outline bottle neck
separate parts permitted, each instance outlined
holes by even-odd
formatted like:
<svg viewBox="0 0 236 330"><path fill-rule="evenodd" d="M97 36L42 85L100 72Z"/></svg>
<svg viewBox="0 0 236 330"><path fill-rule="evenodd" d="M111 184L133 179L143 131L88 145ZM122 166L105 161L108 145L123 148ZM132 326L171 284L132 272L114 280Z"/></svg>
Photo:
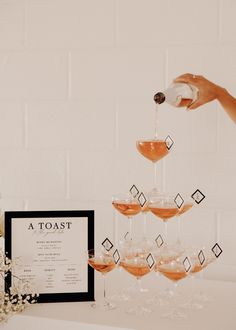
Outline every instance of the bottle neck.
<svg viewBox="0 0 236 330"><path fill-rule="evenodd" d="M154 99L155 103L160 104L161 104L165 101L165 97L164 93L160 92L159 92L154 95Z"/></svg>

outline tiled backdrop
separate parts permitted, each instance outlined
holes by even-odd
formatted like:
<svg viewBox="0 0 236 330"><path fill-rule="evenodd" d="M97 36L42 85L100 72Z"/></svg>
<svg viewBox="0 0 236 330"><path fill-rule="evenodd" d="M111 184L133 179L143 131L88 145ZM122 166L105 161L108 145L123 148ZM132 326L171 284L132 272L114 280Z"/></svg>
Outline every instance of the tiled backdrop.
<svg viewBox="0 0 236 330"><path fill-rule="evenodd" d="M134 183L142 190L152 189L153 175L153 165L137 153L135 145L136 138L154 135L154 93L167 87L173 78L182 73L189 72L203 75L227 88L232 94L236 96L236 23L235 18L236 4L234 0L109 0L0 0L0 186L2 209L8 210L95 209L96 219L96 242L100 242L105 236L114 237L114 221L116 217L120 235L126 231L127 223L122 216L116 215L111 205L112 194L127 190ZM182 217L182 236L185 241L203 244L212 244L217 240L225 250L218 262L205 273L205 277L236 281L236 197L236 128L217 103L213 102L191 113L165 105L160 108L160 135L165 136L169 134L175 142L171 154L158 164L158 179L162 188L168 191L192 192L198 188L206 195L206 200ZM149 214L148 223L149 236L154 236L163 231L163 223ZM134 225L136 231L141 230L143 216L137 216ZM168 227L170 235L174 235L177 222L170 220Z"/></svg>

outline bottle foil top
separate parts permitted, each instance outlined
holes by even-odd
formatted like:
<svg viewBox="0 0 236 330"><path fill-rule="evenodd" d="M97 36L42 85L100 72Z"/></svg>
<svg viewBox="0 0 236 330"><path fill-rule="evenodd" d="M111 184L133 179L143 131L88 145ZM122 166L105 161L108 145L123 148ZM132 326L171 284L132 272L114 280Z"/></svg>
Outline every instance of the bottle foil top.
<svg viewBox="0 0 236 330"><path fill-rule="evenodd" d="M157 104L161 104L165 101L165 97L164 93L160 92L156 93L154 96L154 100Z"/></svg>

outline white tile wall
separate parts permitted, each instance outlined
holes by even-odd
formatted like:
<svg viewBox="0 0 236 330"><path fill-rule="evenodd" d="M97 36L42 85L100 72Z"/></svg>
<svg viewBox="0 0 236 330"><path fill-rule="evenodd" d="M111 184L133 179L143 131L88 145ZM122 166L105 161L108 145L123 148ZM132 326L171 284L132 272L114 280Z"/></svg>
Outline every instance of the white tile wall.
<svg viewBox="0 0 236 330"><path fill-rule="evenodd" d="M108 151L113 149L115 144L115 109L114 102L108 101L96 101L91 99L86 101L72 102L37 102L29 103L27 108L28 112L28 144L29 148L61 148L74 149L78 152L87 150L92 151L97 150ZM102 129L106 126L106 130Z"/></svg>
<svg viewBox="0 0 236 330"><path fill-rule="evenodd" d="M235 93L236 89L234 84L236 76L235 69L236 65L234 60L235 56L236 48L234 44L226 44L217 42L219 43L211 43L204 45L199 45L168 47L168 83L175 77L184 72L194 72L197 74L204 75L215 82L228 88L231 92ZM226 71L225 69L227 65L228 69Z"/></svg>
<svg viewBox="0 0 236 330"><path fill-rule="evenodd" d="M230 43L235 42L235 32L234 34L235 27L234 12L235 14L236 5L235 1L231 0L221 1L220 6L221 12L220 10L221 20L221 27L222 25L221 32L221 41L224 42L228 42Z"/></svg>
<svg viewBox="0 0 236 330"><path fill-rule="evenodd" d="M0 60L1 75L0 76L0 98L13 100L20 99L28 100L35 99L65 99L68 94L68 57L65 53L61 53L54 51L14 51L1 53Z"/></svg>
<svg viewBox="0 0 236 330"><path fill-rule="evenodd" d="M5 150L3 149L1 153L1 161L0 165L1 179L1 191L3 197L20 197L24 198L29 197L48 198L52 197L57 198L65 196L65 164L66 164L64 151L52 150L54 151L46 150L27 150L13 149Z"/></svg>
<svg viewBox="0 0 236 330"><path fill-rule="evenodd" d="M116 49L116 68L117 86L116 95L121 99L141 100L139 99L151 100L156 90L156 86L162 84L165 77L165 51L162 47L152 48L147 48L143 47L141 42L138 48L126 48Z"/></svg>
<svg viewBox="0 0 236 330"><path fill-rule="evenodd" d="M111 198L114 177L111 175L113 172L113 152L97 151L87 151L86 148L81 152L80 150L70 151L69 168L69 193L71 198L75 198L85 200L107 200Z"/></svg>
<svg viewBox="0 0 236 330"><path fill-rule="evenodd" d="M105 235L114 238L114 211L111 205L111 198L114 193L127 190L134 183L142 190L149 190L153 184L153 166L137 152L135 144L137 138L154 135L154 122L155 106L152 99L155 92L166 88L173 78L184 72L202 74L228 89L232 94L236 95L236 58L234 0L176 0L1 0L0 5L0 189L3 209L94 209L96 216L96 241L100 242ZM236 281L234 225L236 212L235 199L236 127L215 101L195 111L189 112L164 105L159 109L159 132L164 138L169 134L175 143L169 155L158 164L158 178L160 186L169 191L193 192L198 187L206 196L204 202L182 218L182 234L186 241L198 244L210 244L217 239L225 251L217 264L206 273L206 277ZM163 224L150 213L148 221L148 232L151 237L163 231ZM116 215L120 234L126 230L127 222L121 215ZM135 232L143 230L141 214L134 223ZM169 222L170 236L176 232L176 221Z"/></svg>
<svg viewBox="0 0 236 330"><path fill-rule="evenodd" d="M218 119L217 109L213 101L212 103L205 105L197 111L192 110L176 109L172 107L164 105L159 108L159 119L160 133L164 136L169 134L175 143L172 150L174 154L181 153L195 153L204 152L208 153L217 151L218 145L218 125L217 127Z"/></svg>
<svg viewBox="0 0 236 330"><path fill-rule="evenodd" d="M23 0L14 0L10 1L0 1L0 38L1 42L0 45L0 49L20 49L24 46L25 38L25 9L24 5L25 1Z"/></svg>
<svg viewBox="0 0 236 330"><path fill-rule="evenodd" d="M0 144L1 148L22 148L24 145L25 130L24 125L24 117L25 107L23 103L17 102L8 102L0 101Z"/></svg>
<svg viewBox="0 0 236 330"><path fill-rule="evenodd" d="M160 1L150 0L146 1L124 0L117 0L117 33L119 45L157 46L161 43L191 43L200 43L213 42L217 40L218 24L218 3L214 0L210 0L206 1L202 0L197 2L185 0L175 1L170 0L164 1Z"/></svg>
<svg viewBox="0 0 236 330"><path fill-rule="evenodd" d="M26 42L29 47L37 48L66 48L66 49L107 46L114 46L114 22L115 18L114 1L106 0L95 1L93 0L82 1L74 0L28 0L26 10L26 30L27 37Z"/></svg>
<svg viewBox="0 0 236 330"><path fill-rule="evenodd" d="M71 57L71 98L83 98L96 100L97 99L105 99L109 98L114 99L116 94L116 78L115 73L116 69L115 62L115 52L114 48L104 48L100 49L88 49L78 52L72 52Z"/></svg>

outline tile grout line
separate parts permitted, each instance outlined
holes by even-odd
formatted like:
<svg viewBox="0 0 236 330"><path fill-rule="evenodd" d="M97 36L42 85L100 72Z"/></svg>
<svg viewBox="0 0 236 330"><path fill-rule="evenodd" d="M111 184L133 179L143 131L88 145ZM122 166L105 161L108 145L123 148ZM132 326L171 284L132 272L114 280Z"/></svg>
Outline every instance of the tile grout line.
<svg viewBox="0 0 236 330"><path fill-rule="evenodd" d="M117 48L118 40L118 23L117 8L117 1L115 0L113 0L114 8L113 12L114 18L113 35L114 33L114 47Z"/></svg>
<svg viewBox="0 0 236 330"><path fill-rule="evenodd" d="M29 145L28 140L28 105L25 101L24 105L23 116L24 117L23 120L23 145L24 149L28 149L28 143Z"/></svg>
<svg viewBox="0 0 236 330"><path fill-rule="evenodd" d="M24 15L23 30L23 47L26 48L28 36L27 29L27 27L28 23L27 25L28 9L28 1L26 0L24 0Z"/></svg>
<svg viewBox="0 0 236 330"><path fill-rule="evenodd" d="M222 12L222 1L220 0L218 0L218 4L217 9L218 9L217 16L218 14L217 19L218 19L217 30L218 43L220 43L222 39L222 14L221 16Z"/></svg>
<svg viewBox="0 0 236 330"><path fill-rule="evenodd" d="M71 84L71 77L72 79L71 75L72 71L71 68L72 70L72 55L70 50L68 53L68 65L67 80L68 80L67 82L68 84L67 89L68 99L70 100L72 95Z"/></svg>
<svg viewBox="0 0 236 330"><path fill-rule="evenodd" d="M119 124L119 117L118 108L117 101L115 101L115 107L114 105L115 109L115 149L118 149L119 145L119 132L118 128Z"/></svg>
<svg viewBox="0 0 236 330"><path fill-rule="evenodd" d="M220 213L217 209L215 213L215 242L219 242L220 234Z"/></svg>
<svg viewBox="0 0 236 330"><path fill-rule="evenodd" d="M69 181L70 175L70 151L68 150L66 150L65 168L65 188L66 200L69 200L70 198L70 185Z"/></svg>
<svg viewBox="0 0 236 330"><path fill-rule="evenodd" d="M216 153L218 154L220 150L220 116L221 118L220 112L220 108L217 104L216 109ZM217 28L218 28L217 32L218 42L218 46L220 46L220 43L222 38L221 34L222 30L222 14L221 16L222 8L222 1L220 0L218 0L218 7L217 5L218 13L217 11L218 17L217 16L218 20Z"/></svg>
<svg viewBox="0 0 236 330"><path fill-rule="evenodd" d="M23 201L23 209L24 211L28 211L28 201L29 200L25 199Z"/></svg>

